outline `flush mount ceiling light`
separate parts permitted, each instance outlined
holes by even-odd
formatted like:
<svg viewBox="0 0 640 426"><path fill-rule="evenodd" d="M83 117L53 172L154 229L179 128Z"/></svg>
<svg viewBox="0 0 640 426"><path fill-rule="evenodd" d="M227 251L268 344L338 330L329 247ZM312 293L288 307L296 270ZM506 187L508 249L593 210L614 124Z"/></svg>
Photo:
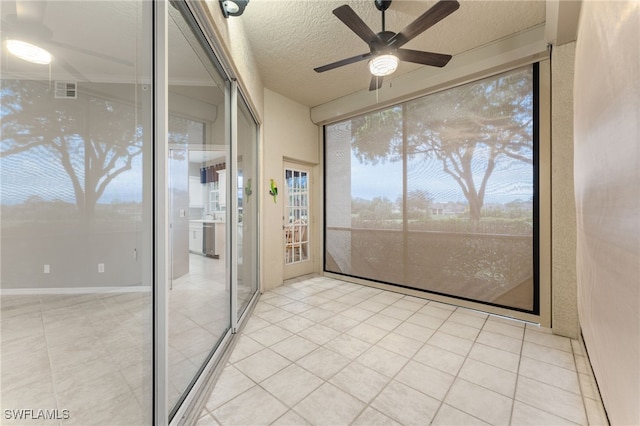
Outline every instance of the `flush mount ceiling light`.
<svg viewBox="0 0 640 426"><path fill-rule="evenodd" d="M391 54L383 54L375 57L369 61L369 69L372 75L380 77L389 75L393 73L397 69L398 63L398 59L395 55Z"/></svg>
<svg viewBox="0 0 640 426"><path fill-rule="evenodd" d="M219 0L220 6L222 10L224 17L227 18L230 16L240 16L244 11L249 1L250 0Z"/></svg>
<svg viewBox="0 0 640 426"><path fill-rule="evenodd" d="M18 57L26 61L37 64L43 64L45 65L50 63L52 58L51 54L46 50L32 44L19 40L7 40L5 43L9 52Z"/></svg>

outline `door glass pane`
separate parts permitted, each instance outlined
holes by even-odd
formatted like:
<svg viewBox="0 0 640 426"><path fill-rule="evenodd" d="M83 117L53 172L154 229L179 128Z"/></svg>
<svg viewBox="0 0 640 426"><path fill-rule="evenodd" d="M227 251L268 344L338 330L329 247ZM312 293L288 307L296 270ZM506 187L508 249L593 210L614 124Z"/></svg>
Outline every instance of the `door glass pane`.
<svg viewBox="0 0 640 426"><path fill-rule="evenodd" d="M238 106L237 181L237 235L236 239L238 257L237 261L238 305L238 318L243 313L252 297L257 290L258 283L257 274L258 239L258 198L254 193L258 174L257 151L257 125L243 99L238 97Z"/></svg>
<svg viewBox="0 0 640 426"><path fill-rule="evenodd" d="M2 39L23 39L48 51L52 57L50 64L36 64L16 57L2 43L0 117L2 122L0 168L1 236L0 323L1 349L0 384L2 424L41 423L30 418L26 410L76 424L152 424L152 216L152 82L151 3L138 1L97 2L19 1L2 3Z"/></svg>
<svg viewBox="0 0 640 426"><path fill-rule="evenodd" d="M534 65L521 68L327 126L326 131L326 270L507 307L537 314L534 243L535 216L534 111Z"/></svg>
<svg viewBox="0 0 640 426"><path fill-rule="evenodd" d="M309 185L307 172L287 168L285 171L285 198L286 202L285 209L285 264L290 264L297 263L309 260L308 217Z"/></svg>
<svg viewBox="0 0 640 426"><path fill-rule="evenodd" d="M175 413L230 327L230 293L226 275L226 226L227 214L226 175L229 146L225 133L228 125L226 114L226 83L188 17L173 7L169 7L169 189L170 209L171 281L166 289L169 293L168 378L170 417Z"/></svg>

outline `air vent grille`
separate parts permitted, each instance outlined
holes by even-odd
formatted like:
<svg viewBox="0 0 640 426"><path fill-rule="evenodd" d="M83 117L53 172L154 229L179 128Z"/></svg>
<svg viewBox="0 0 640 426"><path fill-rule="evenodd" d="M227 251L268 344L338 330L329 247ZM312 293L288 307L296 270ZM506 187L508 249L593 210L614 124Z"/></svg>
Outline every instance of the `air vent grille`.
<svg viewBox="0 0 640 426"><path fill-rule="evenodd" d="M55 99L77 99L77 82L59 81L55 81Z"/></svg>

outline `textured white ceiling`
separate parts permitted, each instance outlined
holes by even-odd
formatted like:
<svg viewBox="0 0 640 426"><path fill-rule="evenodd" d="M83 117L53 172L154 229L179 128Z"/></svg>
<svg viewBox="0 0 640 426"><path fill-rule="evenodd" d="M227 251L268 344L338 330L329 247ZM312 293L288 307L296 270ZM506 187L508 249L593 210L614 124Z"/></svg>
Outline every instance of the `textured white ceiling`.
<svg viewBox="0 0 640 426"><path fill-rule="evenodd" d="M375 8L374 0L251 0L243 15L234 19L241 20L250 41L265 87L308 106L315 106L369 87L370 76L366 60L319 74L313 68L345 58L368 52L368 46L336 17L332 14L332 10L344 4L349 4L354 10L375 33L381 31L381 13ZM457 11L426 31L404 46L409 49L422 50L455 55L545 22L545 1L514 1L460 0L461 6ZM386 13L386 30L397 32L434 5L435 1L394 0ZM392 78L414 70L422 65L401 63Z"/></svg>

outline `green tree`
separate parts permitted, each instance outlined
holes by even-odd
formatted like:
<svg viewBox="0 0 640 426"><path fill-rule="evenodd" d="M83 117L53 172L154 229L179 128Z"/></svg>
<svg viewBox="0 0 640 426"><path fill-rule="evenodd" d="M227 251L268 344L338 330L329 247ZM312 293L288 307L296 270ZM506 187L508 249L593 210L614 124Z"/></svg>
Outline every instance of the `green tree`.
<svg viewBox="0 0 640 426"><path fill-rule="evenodd" d="M74 192L76 205L81 215L89 219L93 217L97 203L109 184L122 173L132 169L133 159L142 153L142 133L136 118L135 109L131 104L90 95L80 92L77 99L55 100L52 87L45 82L3 79L1 91L2 97L2 138L0 144L0 152L3 157L29 151L43 158L49 157L63 168L69 177Z"/></svg>
<svg viewBox="0 0 640 426"><path fill-rule="evenodd" d="M454 179L462 191L469 204L469 218L476 223L480 219L487 185L490 177L497 167L508 167L514 161L532 163L533 139L533 104L531 67L513 71L447 90L400 105L354 119L352 129L352 148L357 158L362 162L374 164L385 161L401 161L406 155L407 159L429 157L437 159L442 165L442 170Z"/></svg>

